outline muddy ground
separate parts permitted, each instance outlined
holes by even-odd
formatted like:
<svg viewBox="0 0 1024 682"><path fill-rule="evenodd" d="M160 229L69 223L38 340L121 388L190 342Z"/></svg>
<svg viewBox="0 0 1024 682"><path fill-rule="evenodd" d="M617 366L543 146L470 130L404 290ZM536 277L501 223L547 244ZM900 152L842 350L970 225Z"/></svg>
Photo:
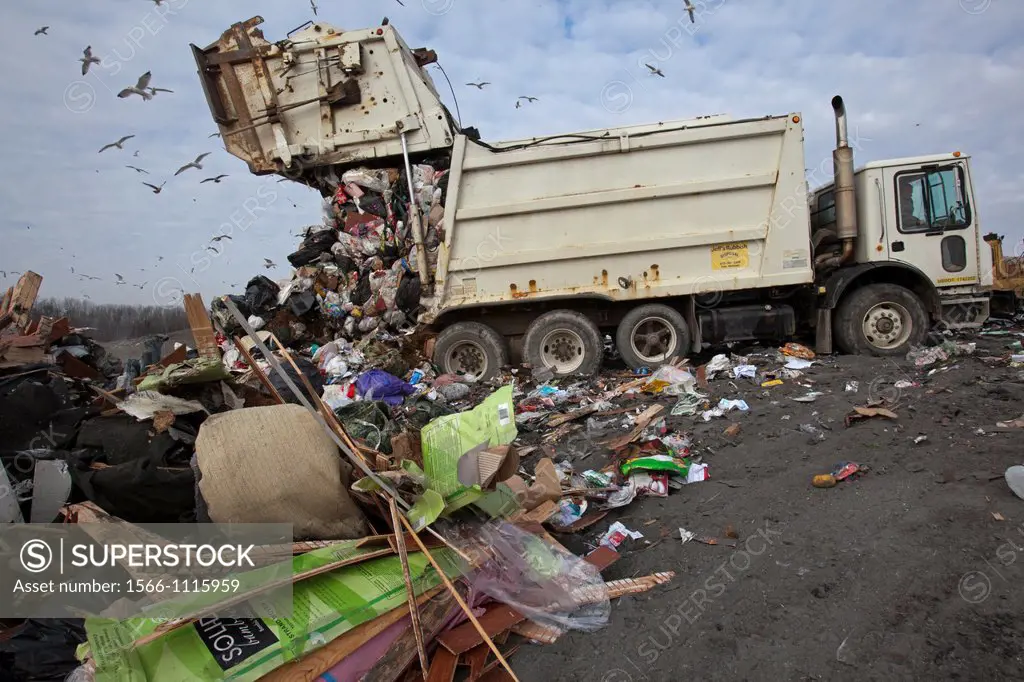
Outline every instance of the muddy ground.
<svg viewBox="0 0 1024 682"><path fill-rule="evenodd" d="M951 369L930 376L906 361L836 355L805 373L825 395L806 405L790 399L809 390L791 381L767 390L739 380L735 391L724 378L710 382L714 398L744 398L751 410L705 424L692 417L670 418L670 425L693 433L694 449L710 466L710 480L671 491L669 498L641 498L580 534L557 537L579 555L616 519L646 536L621 546L622 558L604 573L607 580L675 570L675 580L644 594L613 601L609 626L595 633L569 632L553 645L525 645L511 661L521 680L582 680L612 682L651 680L984 679L1021 678L1024 640L1024 501L1014 496L1001 476L1008 466L1024 463L1024 430L999 432L994 423L1024 414L1024 372L1007 366L989 366L979 357L1006 354L1005 345L1018 337L960 337L960 341L978 341L977 356L939 363ZM870 472L830 489L814 489L810 480L845 459L870 466ZM844 426L844 416L870 396L890 398L899 420L877 418ZM738 548L679 542L679 528L724 538L727 525L739 532ZM799 425L813 423L824 429L825 441L815 442ZM600 452L579 463L578 469L597 468L607 461ZM899 390L892 387L898 380L918 381L921 386ZM742 427L735 439L722 434L733 421ZM844 390L851 379L860 383L857 394ZM734 352L767 350L734 348Z"/></svg>

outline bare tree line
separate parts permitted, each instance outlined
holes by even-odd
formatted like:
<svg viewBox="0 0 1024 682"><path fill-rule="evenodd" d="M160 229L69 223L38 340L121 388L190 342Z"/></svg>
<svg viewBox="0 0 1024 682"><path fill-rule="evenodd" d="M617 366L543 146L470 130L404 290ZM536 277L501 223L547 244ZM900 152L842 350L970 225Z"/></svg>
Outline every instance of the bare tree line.
<svg viewBox="0 0 1024 682"><path fill-rule="evenodd" d="M50 298L37 300L33 307L34 317L45 316L56 318L67 317L73 327L89 327L94 329L87 334L96 341L115 341L178 331L189 327L184 309L179 307L163 307L152 305L106 304L94 304L86 300L67 297L62 299Z"/></svg>

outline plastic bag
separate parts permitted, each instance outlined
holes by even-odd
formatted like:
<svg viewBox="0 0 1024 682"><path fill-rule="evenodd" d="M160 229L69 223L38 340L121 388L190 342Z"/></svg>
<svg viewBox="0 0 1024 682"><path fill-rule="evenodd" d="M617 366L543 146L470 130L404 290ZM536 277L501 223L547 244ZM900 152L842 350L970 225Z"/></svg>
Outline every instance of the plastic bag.
<svg viewBox="0 0 1024 682"><path fill-rule="evenodd" d="M390 185L388 174L386 170L372 170L365 168L361 168L347 171L342 176L342 181L346 184L351 183L359 186L379 193L383 193L389 189Z"/></svg>
<svg viewBox="0 0 1024 682"><path fill-rule="evenodd" d="M471 556L486 558L477 568L466 574L473 588L515 609L530 619L543 625L591 632L602 628L608 623L611 607L604 581L597 567L559 547L549 544L540 537L505 522L495 522L484 525L479 524L454 527L443 531L448 540Z"/></svg>
<svg viewBox="0 0 1024 682"><path fill-rule="evenodd" d="M687 370L668 365L664 365L656 370L650 377L643 387L644 392L657 393L661 393L671 386L679 384L687 385L695 383L695 379Z"/></svg>
<svg viewBox="0 0 1024 682"><path fill-rule="evenodd" d="M10 638L0 642L0 669L5 673L3 679L22 680L35 680L60 682L80 666L75 654L77 646L86 641L84 621L67 619L30 619L15 628Z"/></svg>
<svg viewBox="0 0 1024 682"><path fill-rule="evenodd" d="M352 403L334 411L336 416L350 436L364 441L372 448L386 454L392 454L391 438L400 433L401 429L391 420L387 404L379 402L360 401Z"/></svg>
<svg viewBox="0 0 1024 682"><path fill-rule="evenodd" d="M393 406L401 405L405 396L415 394L415 388L404 381L380 369L372 369L361 375L356 381L356 387L359 394L368 400L378 400Z"/></svg>

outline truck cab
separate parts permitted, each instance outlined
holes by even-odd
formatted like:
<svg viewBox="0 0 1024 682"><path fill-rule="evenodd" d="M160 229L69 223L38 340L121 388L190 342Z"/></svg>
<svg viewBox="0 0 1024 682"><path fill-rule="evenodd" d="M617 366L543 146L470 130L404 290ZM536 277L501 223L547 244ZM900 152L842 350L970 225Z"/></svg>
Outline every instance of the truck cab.
<svg viewBox="0 0 1024 682"><path fill-rule="evenodd" d="M871 162L854 171L858 236L852 258L828 278L831 282L830 296L849 295L848 283L864 274L875 281L888 281L913 290L926 305L933 320L951 329L980 327L989 316L992 263L991 249L984 248L981 225L973 188L970 157L957 152ZM835 183L813 190L811 201L812 243L819 244L832 240L836 230Z"/></svg>

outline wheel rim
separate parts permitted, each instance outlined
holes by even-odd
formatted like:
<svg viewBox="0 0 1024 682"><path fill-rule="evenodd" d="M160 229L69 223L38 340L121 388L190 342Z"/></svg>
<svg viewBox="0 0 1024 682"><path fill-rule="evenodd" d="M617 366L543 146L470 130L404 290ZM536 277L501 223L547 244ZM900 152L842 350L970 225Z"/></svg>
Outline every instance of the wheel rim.
<svg viewBox="0 0 1024 682"><path fill-rule="evenodd" d="M583 365L586 353L583 339L577 332L567 329L557 329L550 332L543 337L541 344L541 357L545 366L553 369L560 374L567 374L577 370Z"/></svg>
<svg viewBox="0 0 1024 682"><path fill-rule="evenodd" d="M910 337L913 331L913 319L908 310L902 305L892 302L881 302L870 308L865 315L863 321L863 333L868 342L875 347L881 349L892 349L904 344Z"/></svg>
<svg viewBox="0 0 1024 682"><path fill-rule="evenodd" d="M488 368L487 354L481 345L470 341L464 341L453 345L445 355L445 370L451 374L470 374L477 378L483 376Z"/></svg>
<svg viewBox="0 0 1024 682"><path fill-rule="evenodd" d="M656 316L641 319L633 328L630 334L630 344L632 352L646 364L662 362L669 359L677 346L678 338L676 330L670 322L664 318Z"/></svg>

